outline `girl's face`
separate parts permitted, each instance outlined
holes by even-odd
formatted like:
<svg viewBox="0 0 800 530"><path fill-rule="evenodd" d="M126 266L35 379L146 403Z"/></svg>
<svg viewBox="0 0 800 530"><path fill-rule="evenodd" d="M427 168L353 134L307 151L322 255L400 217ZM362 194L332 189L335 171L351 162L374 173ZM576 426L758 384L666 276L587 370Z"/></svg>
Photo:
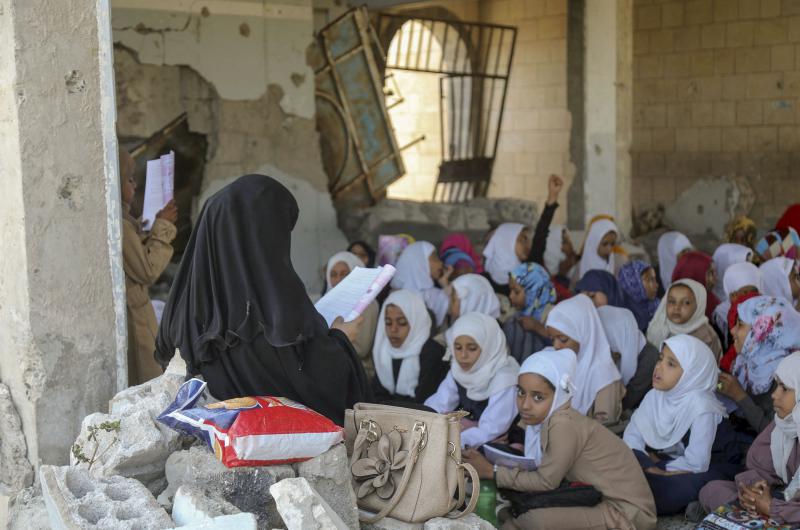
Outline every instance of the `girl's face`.
<svg viewBox="0 0 800 530"><path fill-rule="evenodd" d="M712 262L706 273L706 287L709 291L713 290L716 285L717 281L717 277L716 268Z"/></svg>
<svg viewBox="0 0 800 530"><path fill-rule="evenodd" d="M658 291L659 287L655 269L651 267L642 272L641 277L643 286L648 299L652 300L656 298Z"/></svg>
<svg viewBox="0 0 800 530"><path fill-rule="evenodd" d="M776 374L775 379L776 385L774 390L771 395L774 409L779 418L783 419L793 412L796 402L796 394L795 389L788 388L780 379Z"/></svg>
<svg viewBox="0 0 800 530"><path fill-rule="evenodd" d="M665 344L654 369L652 384L654 389L664 391L669 391L677 385L684 371L673 351Z"/></svg>
<svg viewBox="0 0 800 530"><path fill-rule="evenodd" d="M737 318L737 322L731 331L734 341L734 347L737 353L741 353L743 349L746 338L750 331L752 326L748 324Z"/></svg>
<svg viewBox="0 0 800 530"><path fill-rule="evenodd" d="M456 337L454 343L454 356L456 361L464 372L469 372L478 360L482 351L480 347L471 336L463 335Z"/></svg>
<svg viewBox="0 0 800 530"><path fill-rule="evenodd" d="M512 276L509 281L510 292L509 295L509 301L513 307L519 310L524 309L525 305L526 298L526 294L524 289L521 284L516 281Z"/></svg>
<svg viewBox="0 0 800 530"><path fill-rule="evenodd" d="M517 407L522 421L527 425L537 425L542 423L546 418L552 406L555 394L555 390L552 384L539 374L527 373L519 375L518 379L517 402Z"/></svg>
<svg viewBox="0 0 800 530"><path fill-rule="evenodd" d="M332 288L339 284L351 271L347 263L343 262L336 262L331 269L329 274L330 286Z"/></svg>
<svg viewBox="0 0 800 530"><path fill-rule="evenodd" d="M429 257L429 264L430 272L432 279L437 280L442 277L444 271L444 267L443 263L439 257L436 252L432 252Z"/></svg>
<svg viewBox="0 0 800 530"><path fill-rule="evenodd" d="M515 245L515 252L518 259L522 262L526 261L531 251L532 243L529 228L523 228L517 237Z"/></svg>
<svg viewBox="0 0 800 530"><path fill-rule="evenodd" d="M364 266L368 266L369 260L369 255L367 251L363 246L359 244L354 244L350 250L350 252L357 256L364 264Z"/></svg>
<svg viewBox="0 0 800 530"><path fill-rule="evenodd" d="M789 280L791 288L792 297L796 300L796 299L800 298L800 273L799 275L796 265L791 271L789 275Z"/></svg>
<svg viewBox="0 0 800 530"><path fill-rule="evenodd" d="M385 329L387 337L392 347L396 348L400 348L408 337L410 330L410 326L408 321L402 310L397 306L393 304L386 305L385 318Z"/></svg>
<svg viewBox="0 0 800 530"><path fill-rule="evenodd" d="M547 326L547 333L552 342L553 346L556 350L565 349L570 349L577 354L580 350L580 344L576 341L567 335L553 327Z"/></svg>
<svg viewBox="0 0 800 530"><path fill-rule="evenodd" d="M669 320L678 325L684 324L689 321L694 314L697 308L697 303L693 292L688 286L682 285L677 285L670 288L667 297L667 313Z"/></svg>
<svg viewBox="0 0 800 530"><path fill-rule="evenodd" d="M606 294L601 291L584 291L583 294L587 295L593 302L596 307L600 307L608 305L608 298Z"/></svg>
<svg viewBox="0 0 800 530"><path fill-rule="evenodd" d="M612 252L617 240L617 233L612 231L605 234L601 240L598 246L597 250L597 254L603 259L608 260Z"/></svg>
<svg viewBox="0 0 800 530"><path fill-rule="evenodd" d="M460 308L461 302L455 288L451 289L450 297L449 314L453 323L460 315Z"/></svg>

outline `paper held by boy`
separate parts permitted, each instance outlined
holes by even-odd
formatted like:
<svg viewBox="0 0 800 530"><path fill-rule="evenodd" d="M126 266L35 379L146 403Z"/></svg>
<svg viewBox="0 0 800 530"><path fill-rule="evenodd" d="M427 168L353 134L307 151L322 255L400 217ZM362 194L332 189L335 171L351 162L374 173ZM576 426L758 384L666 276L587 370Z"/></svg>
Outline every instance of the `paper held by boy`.
<svg viewBox="0 0 800 530"><path fill-rule="evenodd" d="M174 175L175 155L173 150L159 158L147 161L145 190L142 217L143 230L147 231L151 230L157 214L168 203L174 198Z"/></svg>

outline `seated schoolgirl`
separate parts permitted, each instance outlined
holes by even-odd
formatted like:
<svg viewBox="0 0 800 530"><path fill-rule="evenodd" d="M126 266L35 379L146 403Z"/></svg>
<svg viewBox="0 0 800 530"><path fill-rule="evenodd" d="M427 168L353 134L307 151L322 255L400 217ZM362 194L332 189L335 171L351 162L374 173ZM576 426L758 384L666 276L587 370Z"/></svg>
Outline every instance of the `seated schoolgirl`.
<svg viewBox="0 0 800 530"><path fill-rule="evenodd" d="M508 431L517 413L515 404L516 384L519 365L508 353L505 338L496 320L490 316L479 313L467 313L459 318L447 332L448 354L451 358L450 370L436 392L424 404L439 413L446 413L462 409L470 414L462 423L461 445L468 447L478 447L503 435Z"/></svg>
<svg viewBox="0 0 800 530"><path fill-rule="evenodd" d="M543 264L550 274L557 294L557 298L559 302L571 297L573 293L570 289L573 277L577 274L577 267L578 257L573 245L567 228L562 225L551 225L549 229L543 259Z"/></svg>
<svg viewBox="0 0 800 530"><path fill-rule="evenodd" d="M370 379L374 376L374 368L372 358L372 351L380 309L377 301L373 301L362 314L365 318L356 338L353 342L353 346L364 367L365 372ZM327 291L340 283L355 267L364 267L364 262L356 255L348 251L335 253L330 259L327 264L325 278L326 282L325 287Z"/></svg>
<svg viewBox="0 0 800 530"><path fill-rule="evenodd" d="M509 348L510 354L520 363L532 353L543 349L550 344L544 323L550 311L556 302L556 292L550 276L545 268L535 263L523 263L511 271L509 282L510 290L509 298L511 305L518 311L514 315L503 323L503 328Z"/></svg>
<svg viewBox="0 0 800 530"><path fill-rule="evenodd" d="M782 256L771 259L763 263L759 268L761 273L762 287L763 294L775 297L781 297L788 301L796 308L798 307L798 298L800 298L800 277L798 274L797 261Z"/></svg>
<svg viewBox="0 0 800 530"><path fill-rule="evenodd" d="M680 279L691 279L696 281L705 287L707 295L706 314L710 323L713 316L713 314L720 301L713 292L717 282L715 267L712 257L703 252L693 250L682 255L679 259L672 274L672 282L676 281Z"/></svg>
<svg viewBox="0 0 800 530"><path fill-rule="evenodd" d="M719 337L709 323L705 315L706 297L706 289L696 281L688 279L681 279L672 283L669 287L648 327L647 334L647 339L651 344L659 345L669 337L681 334L689 334L699 339L709 347L718 362L722 354L722 347Z"/></svg>
<svg viewBox="0 0 800 530"><path fill-rule="evenodd" d="M433 313L436 327L440 327L444 324L450 302L449 297L443 289L449 285L449 278L452 272L451 268L445 268L437 253L435 248L431 243L424 241L419 241L411 244L403 250L396 264L397 271L391 282L392 289L405 289L421 294L428 309Z"/></svg>
<svg viewBox="0 0 800 530"><path fill-rule="evenodd" d="M366 242L362 240L358 240L353 242L348 246L347 250L358 257L362 262L364 267L375 267L376 263L376 254L374 249Z"/></svg>
<svg viewBox="0 0 800 530"><path fill-rule="evenodd" d="M682 232L670 231L661 235L658 241L657 248L660 278L662 286L665 292L673 280L672 278L674 270L679 259L686 253L692 250L692 243Z"/></svg>
<svg viewBox="0 0 800 530"><path fill-rule="evenodd" d="M393 402L409 401L422 404L435 391L447 372L447 364L442 361L445 351L443 346L431 339L432 322L423 300L419 294L406 290L399 290L391 293L385 302L378 321L373 356L376 374L373 389L378 401Z"/></svg>
<svg viewBox="0 0 800 530"><path fill-rule="evenodd" d="M456 321L460 315L475 312L483 313L496 319L500 317L501 308L500 302L489 281L483 275L469 273L458 277L452 281L452 286L449 313L452 322Z"/></svg>
<svg viewBox="0 0 800 530"><path fill-rule="evenodd" d="M471 273L482 274L484 270L481 260L468 236L462 233L453 233L444 238L440 247L440 257L446 267L453 266L453 273L450 279L454 279L462 275Z"/></svg>
<svg viewBox="0 0 800 530"><path fill-rule="evenodd" d="M729 265L722 277L722 286L723 296L713 315L713 323L721 333L723 337L727 337L730 330L727 320L728 313L732 304L743 296L755 292L761 292L761 276L758 267L748 261Z"/></svg>
<svg viewBox="0 0 800 530"><path fill-rule="evenodd" d="M592 223L586 236L583 247L578 269L578 275L576 280L581 278L590 270L605 270L613 274L616 274L617 258L614 253L614 248L619 238L619 230L614 222L606 218L600 218Z"/></svg>
<svg viewBox="0 0 800 530"><path fill-rule="evenodd" d="M717 383L718 369L713 355L703 342L689 335L677 335L664 340L659 359L653 374L653 386L631 418L623 438L638 458L653 493L659 516L682 512L689 503L697 499L700 489L711 480L731 478L738 471L731 441L734 435L728 423L723 421L725 409L715 396L714 389Z"/></svg>
<svg viewBox="0 0 800 530"><path fill-rule="evenodd" d="M509 273L527 258L532 248L530 229L519 223L502 223L492 234L483 252L485 259L484 266L486 270L485 275L490 281L494 290L500 294L508 296L509 292Z"/></svg>
<svg viewBox="0 0 800 530"><path fill-rule="evenodd" d="M638 307L628 295L621 287L616 277L607 271L597 270L589 270L577 283L575 287L576 292L585 294L591 298L596 308L607 305L628 309L632 312L637 321L637 326L644 331L649 323L648 315L641 313L637 313Z"/></svg>
<svg viewBox="0 0 800 530"><path fill-rule="evenodd" d="M548 334L557 350L566 348L577 352L576 386L577 390L572 402L572 408L607 425L618 423L622 412L622 402L625 392L620 373L613 361L610 348L596 309L590 299L584 295L578 295L560 303L553 308L548 317L546 323Z"/></svg>
<svg viewBox="0 0 800 530"><path fill-rule="evenodd" d="M658 349L648 342L642 332L638 329L636 321L632 313L627 309L608 305L596 308L610 346L613 358L620 372L626 391L622 402L623 410L634 410L642 400L647 392L652 388L652 373L658 358Z"/></svg>
<svg viewBox="0 0 800 530"><path fill-rule="evenodd" d="M734 347L738 353L733 365L732 374L724 373L720 375L719 392L733 400L737 407L735 415L745 420L750 430L756 433L761 432L773 418L774 413L771 396L771 387L776 367L780 361L794 351L800 349L800 314L791 307L784 299L765 296L757 296L746 301L738 306L738 320L733 329Z"/></svg>
<svg viewBox="0 0 800 530"><path fill-rule="evenodd" d="M575 397L576 354L568 349L556 350L548 349L528 357L520 369L516 402L525 430L525 455L538 461L536 472L491 465L478 451L468 450L462 456L475 467L481 479L496 481L498 487L524 492L542 492L556 489L563 481L589 483L602 493L603 500L594 507L566 507L534 509L506 522L502 529L546 528L651 530L656 527L654 500L639 466L623 441L598 423L572 408L570 404Z"/></svg>
<svg viewBox="0 0 800 530"><path fill-rule="evenodd" d="M621 267L617 276L619 284L622 290L627 293L633 307L629 308L634 314L641 330L645 332L658 307L660 300L658 296L659 286L656 272L652 265L639 260L632 260Z"/></svg>
<svg viewBox="0 0 800 530"><path fill-rule="evenodd" d="M775 372L775 389L771 395L775 410L775 417L754 441L747 454L747 470L736 475L734 481L712 481L702 488L698 499L707 513L723 505L737 503L744 509L766 516L780 524L800 525L800 499L797 495L800 490L800 454L798 440L800 428L800 407L797 402L800 397L800 353L795 353L781 360Z"/></svg>

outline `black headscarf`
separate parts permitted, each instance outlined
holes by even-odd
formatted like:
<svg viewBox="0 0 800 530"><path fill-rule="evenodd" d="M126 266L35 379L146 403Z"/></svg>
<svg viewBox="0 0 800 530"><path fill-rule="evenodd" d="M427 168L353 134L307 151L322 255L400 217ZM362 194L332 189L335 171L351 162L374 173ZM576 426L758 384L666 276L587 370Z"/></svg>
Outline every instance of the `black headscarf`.
<svg viewBox="0 0 800 530"><path fill-rule="evenodd" d="M233 341L252 342L260 333L273 348L296 344L312 338L317 333L327 333L327 327L306 294L305 287L293 268L290 255L291 232L298 218L299 210L295 198L281 183L267 176L252 174L241 177L208 199L200 214L185 251L165 308L157 339L157 359L163 363L168 362L177 346L192 373L202 363L211 361Z"/></svg>

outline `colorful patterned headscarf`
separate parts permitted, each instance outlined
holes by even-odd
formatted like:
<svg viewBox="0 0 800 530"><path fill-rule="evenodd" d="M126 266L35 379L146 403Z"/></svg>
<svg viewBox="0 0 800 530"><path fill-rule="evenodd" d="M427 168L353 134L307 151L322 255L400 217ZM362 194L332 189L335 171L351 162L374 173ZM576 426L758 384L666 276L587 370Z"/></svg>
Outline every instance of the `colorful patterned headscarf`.
<svg viewBox="0 0 800 530"><path fill-rule="evenodd" d="M445 237L440 247L440 251L442 259L447 264L453 265L464 258L460 257L452 263L448 263L444 260L446 256L453 256L458 255L452 249L458 250L469 257L475 273L480 274L484 272L481 259L479 255L475 250L471 241L465 234L459 233L454 233Z"/></svg>
<svg viewBox="0 0 800 530"><path fill-rule="evenodd" d="M725 240L730 243L735 243L744 245L752 248L755 242L756 232L756 226L754 221L744 215L738 216L729 223L726 228ZM738 231L742 231L744 235L744 240L735 239L735 236Z"/></svg>
<svg viewBox="0 0 800 530"><path fill-rule="evenodd" d="M399 234L395 235L380 235L378 241L377 263L381 266L388 264L395 265L399 257L405 248L415 242L415 238L407 234Z"/></svg>
<svg viewBox="0 0 800 530"><path fill-rule="evenodd" d="M636 309L630 308L637 317L637 322L643 320L649 323L658 308L660 301L658 297L651 299L648 298L642 279L642 274L653 266L641 260L634 260L627 263L621 267L618 273L618 279L621 289L629 296L631 303Z"/></svg>
<svg viewBox="0 0 800 530"><path fill-rule="evenodd" d="M755 246L755 251L766 261L781 256L796 260L800 259L800 237L794 228L789 228L782 230L778 230L767 233Z"/></svg>
<svg viewBox="0 0 800 530"><path fill-rule="evenodd" d="M525 301L525 307L520 313L525 316L530 316L540 320L544 311L548 305L556 303L556 291L550 276L544 267L536 263L523 263L512 270L510 276L525 289L526 296Z"/></svg>

